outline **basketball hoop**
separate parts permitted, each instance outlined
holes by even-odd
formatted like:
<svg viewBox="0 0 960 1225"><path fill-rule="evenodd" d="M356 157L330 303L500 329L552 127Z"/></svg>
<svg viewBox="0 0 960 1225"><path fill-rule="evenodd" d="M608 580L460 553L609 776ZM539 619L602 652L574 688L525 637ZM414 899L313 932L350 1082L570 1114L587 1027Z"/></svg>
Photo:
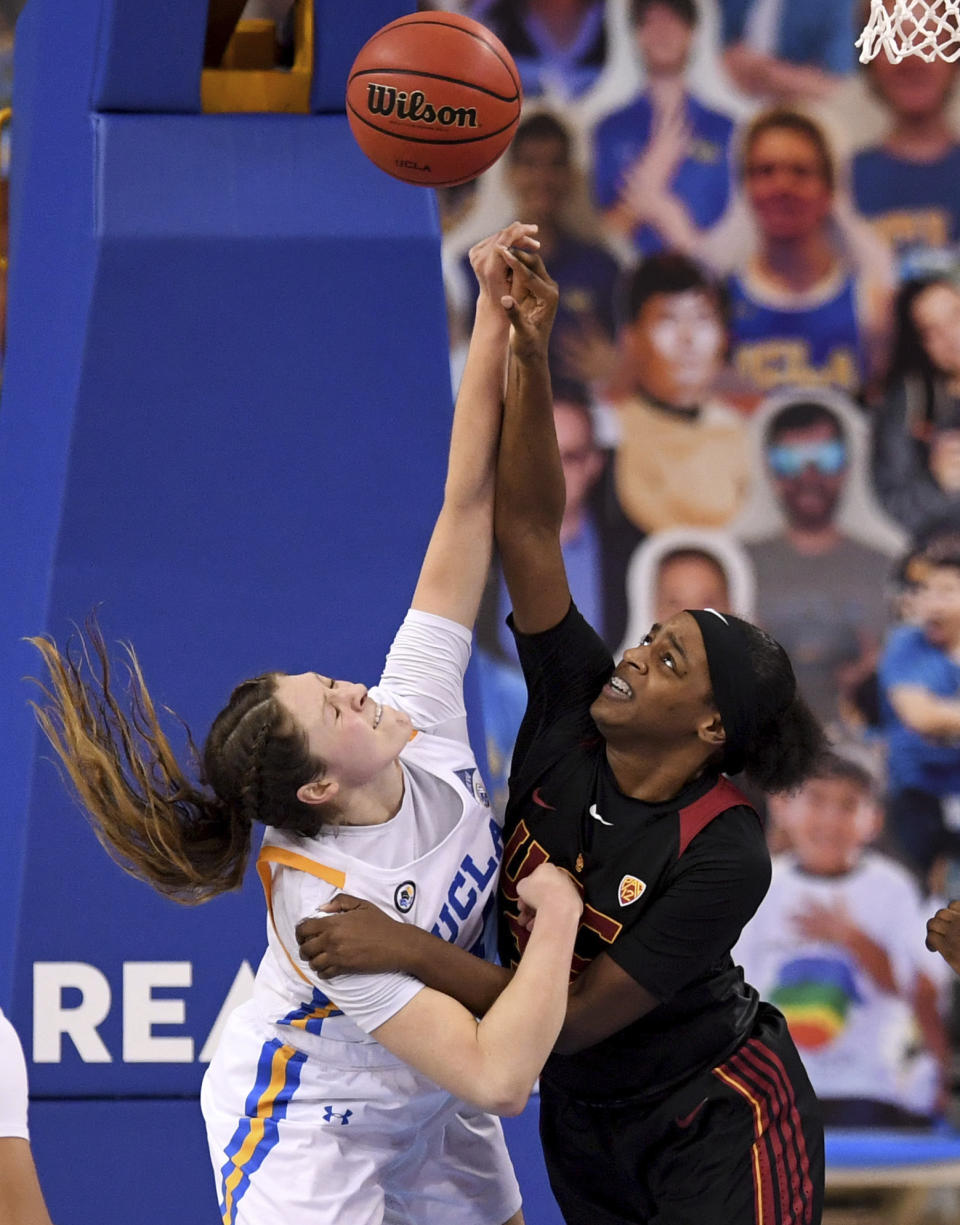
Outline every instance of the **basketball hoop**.
<svg viewBox="0 0 960 1225"><path fill-rule="evenodd" d="M856 45L861 48L860 61L866 63L883 51L893 63L898 63L907 56L917 56L929 62L939 58L951 62L960 57L960 0L871 0L870 17Z"/></svg>

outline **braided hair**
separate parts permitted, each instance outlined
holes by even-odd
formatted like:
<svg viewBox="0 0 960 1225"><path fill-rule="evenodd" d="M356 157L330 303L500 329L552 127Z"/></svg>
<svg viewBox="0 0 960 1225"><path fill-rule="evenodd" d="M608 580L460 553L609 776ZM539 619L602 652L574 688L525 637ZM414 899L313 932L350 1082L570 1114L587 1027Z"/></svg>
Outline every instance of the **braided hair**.
<svg viewBox="0 0 960 1225"><path fill-rule="evenodd" d="M125 871L182 904L197 904L241 885L250 850L254 820L306 836L317 834L323 822L317 808L297 799L298 788L323 773L323 764L310 754L303 732L275 696L276 675L267 674L239 684L212 726L200 755L187 725L177 719L186 734L193 775L181 766L162 727L133 648L126 646L129 695L124 705L117 698L110 659L95 619L60 652L54 640L46 636L30 638L47 667L47 683L37 682L44 699L31 705L101 843Z"/></svg>

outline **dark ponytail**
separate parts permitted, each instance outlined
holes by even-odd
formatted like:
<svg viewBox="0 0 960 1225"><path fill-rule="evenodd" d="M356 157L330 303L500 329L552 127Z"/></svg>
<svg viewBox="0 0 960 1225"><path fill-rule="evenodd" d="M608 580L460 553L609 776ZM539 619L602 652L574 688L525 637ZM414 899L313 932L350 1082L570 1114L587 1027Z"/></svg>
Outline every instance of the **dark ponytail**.
<svg viewBox="0 0 960 1225"><path fill-rule="evenodd" d="M757 696L755 731L744 751L744 771L759 788L770 793L794 790L811 774L828 744L823 728L798 692L793 669L786 651L767 633L755 626L743 622L747 630L749 662L754 674Z"/></svg>

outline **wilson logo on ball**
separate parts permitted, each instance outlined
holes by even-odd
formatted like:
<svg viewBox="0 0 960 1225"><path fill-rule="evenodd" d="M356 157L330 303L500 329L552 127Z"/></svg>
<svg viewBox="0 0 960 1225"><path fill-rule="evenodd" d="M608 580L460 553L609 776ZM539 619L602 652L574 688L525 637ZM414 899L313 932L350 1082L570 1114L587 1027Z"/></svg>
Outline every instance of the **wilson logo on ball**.
<svg viewBox="0 0 960 1225"><path fill-rule="evenodd" d="M378 167L397 178L423 186L446 187L471 180L490 168L507 148L518 125L522 103L520 79L509 51L485 26L467 16L431 9L397 18L374 33L360 49L348 73L345 103L350 129L360 148Z"/></svg>
<svg viewBox="0 0 960 1225"><path fill-rule="evenodd" d="M472 107L454 107L447 105L436 107L428 101L424 93L418 90L411 93L381 84L367 83L367 109L370 114L385 117L392 115L399 119L430 124L436 123L444 127L477 128L477 109Z"/></svg>

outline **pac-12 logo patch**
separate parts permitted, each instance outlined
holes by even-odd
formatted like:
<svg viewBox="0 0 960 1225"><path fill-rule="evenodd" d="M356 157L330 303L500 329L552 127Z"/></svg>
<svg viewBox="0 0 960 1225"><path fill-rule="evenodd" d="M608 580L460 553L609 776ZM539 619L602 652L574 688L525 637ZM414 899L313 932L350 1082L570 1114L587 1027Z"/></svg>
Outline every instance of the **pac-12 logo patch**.
<svg viewBox="0 0 960 1225"><path fill-rule="evenodd" d="M416 894L416 884L412 881L406 881L397 886L394 896L395 907L402 913L407 913L413 905Z"/></svg>
<svg viewBox="0 0 960 1225"><path fill-rule="evenodd" d="M453 771L469 791L471 790L476 801L485 807L490 807L489 797L479 771L476 767Z"/></svg>
<svg viewBox="0 0 960 1225"><path fill-rule="evenodd" d="M639 899L646 889L646 883L632 875L622 876L618 890L618 899L622 908Z"/></svg>

